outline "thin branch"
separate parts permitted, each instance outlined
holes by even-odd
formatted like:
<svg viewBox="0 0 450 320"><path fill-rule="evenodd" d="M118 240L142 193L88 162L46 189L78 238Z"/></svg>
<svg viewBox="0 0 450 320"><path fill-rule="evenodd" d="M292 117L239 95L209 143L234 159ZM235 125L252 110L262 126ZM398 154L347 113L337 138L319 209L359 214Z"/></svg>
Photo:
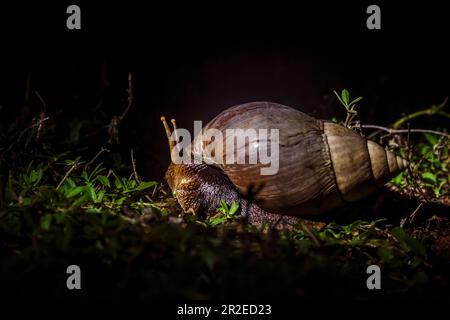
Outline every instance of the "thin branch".
<svg viewBox="0 0 450 320"><path fill-rule="evenodd" d="M407 142L407 159L408 163L411 163L411 160L412 150L410 142L410 136L411 130L409 122L407 125L408 125Z"/></svg>
<svg viewBox="0 0 450 320"><path fill-rule="evenodd" d="M96 135L97 134L104 130L108 128L109 125L105 125L101 127L92 132L85 135L84 138L89 138Z"/></svg>
<svg viewBox="0 0 450 320"><path fill-rule="evenodd" d="M131 150L131 159L133 171L133 174L136 180L139 184L141 183L141 179L140 179L138 174L137 173L136 166L136 162L134 158L134 153L132 148Z"/></svg>
<svg viewBox="0 0 450 320"><path fill-rule="evenodd" d="M371 129L375 129L387 132L390 134L411 133L429 133L446 137L450 137L448 133L433 130L423 129L391 129L386 127L375 125L361 125L362 128Z"/></svg>
<svg viewBox="0 0 450 320"><path fill-rule="evenodd" d="M316 236L315 236L311 230L306 224L302 222L301 226L303 230L304 231L305 231L312 240L316 246L320 246L320 243Z"/></svg>
<svg viewBox="0 0 450 320"><path fill-rule="evenodd" d="M94 156L92 160L91 160L84 166L84 170L86 170L90 164L91 165L103 152L109 152L111 151L105 148L101 147L101 150Z"/></svg>
<svg viewBox="0 0 450 320"><path fill-rule="evenodd" d="M134 96L133 97L132 82L132 76L131 72L129 72L128 77L128 87L127 91L128 95L127 101L128 99L128 103L126 108L122 114L119 118L121 120L125 117L131 106L133 102Z"/></svg>
<svg viewBox="0 0 450 320"><path fill-rule="evenodd" d="M8 173L8 186L10 197L14 199L15 200L17 200L17 195L14 190L13 187L13 174L12 170L9 170Z"/></svg>
<svg viewBox="0 0 450 320"><path fill-rule="evenodd" d="M429 115L435 115L435 114L450 118L450 114L442 110L445 105L447 104L448 98L449 97L445 97L445 98L441 104L437 106L433 106L429 108L415 112L404 117L396 121L392 126L395 129L399 128L402 124L412 119L420 116Z"/></svg>
<svg viewBox="0 0 450 320"><path fill-rule="evenodd" d="M43 112L46 112L47 106L45 101L36 89L35 93L41 103L43 108Z"/></svg>
<svg viewBox="0 0 450 320"><path fill-rule="evenodd" d="M58 190L64 182L69 176L73 170L77 168L78 164L78 162L75 162L67 172L58 185L57 184L56 190Z"/></svg>
<svg viewBox="0 0 450 320"><path fill-rule="evenodd" d="M115 141L119 144L119 140L118 133L119 135L118 127L123 119L125 117L132 105L134 100L134 97L132 85L132 75L130 72L128 75L128 86L127 91L128 95L126 107L121 116L113 116L109 124L101 127L93 132L86 134L85 139L91 137L97 134L106 129L110 137L109 142Z"/></svg>
<svg viewBox="0 0 450 320"><path fill-rule="evenodd" d="M414 222L419 211L422 207L424 204L425 203L421 202L410 216L409 219L409 220L411 224L414 223Z"/></svg>
<svg viewBox="0 0 450 320"><path fill-rule="evenodd" d="M0 155L3 155L9 151L13 148L15 144L19 143L25 133L31 129L38 126L41 126L43 122L47 121L49 118L50 117L46 117L38 120L36 123L32 124L20 132L20 133L17 139L6 149L1 152Z"/></svg>

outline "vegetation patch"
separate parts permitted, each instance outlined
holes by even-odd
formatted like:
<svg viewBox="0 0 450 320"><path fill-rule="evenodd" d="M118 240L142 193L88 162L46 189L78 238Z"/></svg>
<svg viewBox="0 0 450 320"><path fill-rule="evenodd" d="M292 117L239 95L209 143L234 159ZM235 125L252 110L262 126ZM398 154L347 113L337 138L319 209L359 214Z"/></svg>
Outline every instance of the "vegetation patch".
<svg viewBox="0 0 450 320"><path fill-rule="evenodd" d="M75 119L70 126L60 125L54 117L40 114L27 124L1 122L0 127L0 283L13 297L32 296L66 297L76 295L83 299L99 297L184 298L237 298L347 296L361 298L381 297L450 298L448 290L450 275L449 165L448 136L443 128L436 128L437 132L415 132L402 126L414 117L410 115L399 120L390 128L377 128L368 137L376 140L410 161L410 169L394 178L389 186L364 202L341 210L323 222L300 221L297 226L284 230L271 229L264 225L249 225L237 219L238 205L222 201L216 215L204 218L182 212L164 181L150 181L139 176L132 150L125 152L114 144L119 130L109 130L111 144L84 148L80 133L88 124L87 119ZM348 112L344 125L358 131L373 129L355 122L357 98L351 101L347 90L337 96ZM66 289L66 267L72 264L79 265L83 273L83 290L73 293ZM382 290L371 291L366 288L367 267L373 264L379 265L382 271ZM443 112L443 105L430 107L434 114ZM133 99L129 99L127 113Z"/></svg>

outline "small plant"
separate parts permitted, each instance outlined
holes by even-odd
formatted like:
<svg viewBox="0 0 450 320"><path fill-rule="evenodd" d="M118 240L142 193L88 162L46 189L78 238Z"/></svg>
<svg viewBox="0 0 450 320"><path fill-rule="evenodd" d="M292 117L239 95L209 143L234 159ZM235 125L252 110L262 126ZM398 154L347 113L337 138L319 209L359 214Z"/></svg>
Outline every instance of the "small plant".
<svg viewBox="0 0 450 320"><path fill-rule="evenodd" d="M350 128L351 128L350 124L357 114L356 107L356 103L363 99L361 98L363 97L358 97L351 101L350 100L350 95L348 90L344 89L343 89L340 96L336 91L333 91L336 96L340 102L346 109L347 113L346 118L344 122L344 126Z"/></svg>
<svg viewBox="0 0 450 320"><path fill-rule="evenodd" d="M410 187L414 189L420 188L422 194L425 194L429 197L433 197L438 198L448 194L449 190L450 171L448 169L450 165L450 157L448 145L448 139L444 137L439 138L438 136L426 133L421 141L411 147L410 160L415 183L411 185L408 174L403 173L394 178L391 182L400 189Z"/></svg>
<svg viewBox="0 0 450 320"><path fill-rule="evenodd" d="M215 215L208 218L207 223L212 226L215 226L223 223L227 221L235 219L237 213L239 208L239 204L235 201L232 202L230 206L222 199L220 202L219 206L217 209L218 213Z"/></svg>

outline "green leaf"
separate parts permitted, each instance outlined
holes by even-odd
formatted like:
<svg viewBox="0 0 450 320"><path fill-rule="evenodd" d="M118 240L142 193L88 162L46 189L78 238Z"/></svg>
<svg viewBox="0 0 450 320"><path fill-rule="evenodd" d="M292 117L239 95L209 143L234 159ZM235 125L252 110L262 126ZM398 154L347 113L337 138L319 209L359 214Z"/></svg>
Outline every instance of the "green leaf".
<svg viewBox="0 0 450 320"><path fill-rule="evenodd" d="M75 120L74 122L73 120L69 126L70 130L70 134L69 137L71 142L73 143L77 143L79 140L79 136L80 130L83 124L83 122Z"/></svg>
<svg viewBox="0 0 450 320"><path fill-rule="evenodd" d="M83 171L81 174L81 176L83 179L84 180L87 182L89 181L89 178L86 171Z"/></svg>
<svg viewBox="0 0 450 320"><path fill-rule="evenodd" d="M76 187L76 184L74 180L70 177L69 176L66 180L64 185L71 189Z"/></svg>
<svg viewBox="0 0 450 320"><path fill-rule="evenodd" d="M433 173L429 172L425 172L423 173L422 174L422 178L425 180L431 181L434 185L437 181L437 178L436 177Z"/></svg>
<svg viewBox="0 0 450 320"><path fill-rule="evenodd" d="M135 191L141 191L147 189L156 185L157 185L157 182L153 181L149 181L147 182L142 182L139 186L135 188Z"/></svg>
<svg viewBox="0 0 450 320"><path fill-rule="evenodd" d="M426 258L427 253L425 248L423 244L415 239L411 238L403 229L399 227L394 227L391 232L394 236L402 245L406 250L408 253L408 251L412 251L416 254L421 256L422 257Z"/></svg>
<svg viewBox="0 0 450 320"><path fill-rule="evenodd" d="M396 227L391 230L393 231L391 231L394 236L399 242L404 243L407 238L409 237L406 232L402 228L398 227Z"/></svg>
<svg viewBox="0 0 450 320"><path fill-rule="evenodd" d="M114 179L115 187L118 189L124 189L124 185L123 185L121 180L115 175L115 181Z"/></svg>
<svg viewBox="0 0 450 320"><path fill-rule="evenodd" d="M90 180L94 177L98 175L105 170L107 169L103 167L102 168L103 163L99 163L94 169L89 176L89 180Z"/></svg>
<svg viewBox="0 0 450 320"><path fill-rule="evenodd" d="M345 106L345 105L344 101L343 101L338 93L334 90L335 91L333 91L336 97L337 97L341 104Z"/></svg>
<svg viewBox="0 0 450 320"><path fill-rule="evenodd" d="M132 188L123 192L124 193L135 192L144 190L154 186L157 185L157 182L153 181L148 181L150 182L142 182L139 186L135 187L132 187L136 184L130 182L130 188Z"/></svg>
<svg viewBox="0 0 450 320"><path fill-rule="evenodd" d="M438 188L439 193L440 191L445 184L447 183L447 179L444 178L444 179L440 181Z"/></svg>
<svg viewBox="0 0 450 320"><path fill-rule="evenodd" d="M229 210L227 203L222 199L221 199L219 203L219 208L218 206L217 211L222 213L223 214L227 214Z"/></svg>
<svg viewBox="0 0 450 320"><path fill-rule="evenodd" d="M102 200L106 192L105 190L100 190L97 194L97 196L96 203L100 203Z"/></svg>
<svg viewBox="0 0 450 320"><path fill-rule="evenodd" d="M27 186L31 184L30 179L27 174L23 174L22 177L23 180Z"/></svg>
<svg viewBox="0 0 450 320"><path fill-rule="evenodd" d="M234 202L232 203L228 213L229 216L233 216L237 211L239 207L239 205L236 201L232 201Z"/></svg>
<svg viewBox="0 0 450 320"><path fill-rule="evenodd" d="M363 99L363 97L359 97L350 102L350 105L354 105L355 104Z"/></svg>
<svg viewBox="0 0 450 320"><path fill-rule="evenodd" d="M35 186L38 184L41 179L43 175L43 171L42 169L34 170L34 168L31 172L29 182Z"/></svg>
<svg viewBox="0 0 450 320"><path fill-rule="evenodd" d="M64 212L60 211L57 211L55 215L55 219L58 224L62 223L65 219L65 217L66 217Z"/></svg>
<svg viewBox="0 0 450 320"><path fill-rule="evenodd" d="M402 172L396 176L391 180L393 184L397 185L398 186L403 186L404 180L404 173Z"/></svg>
<svg viewBox="0 0 450 320"><path fill-rule="evenodd" d="M128 199L127 198L127 197L122 197L118 199L113 200L115 201L114 202L117 206L121 207L119 206L122 206L123 202Z"/></svg>
<svg viewBox="0 0 450 320"><path fill-rule="evenodd" d="M127 186L127 189L134 189L136 186L136 181L134 180L128 180L124 178L122 178L123 182L123 184Z"/></svg>
<svg viewBox="0 0 450 320"><path fill-rule="evenodd" d="M221 215L211 218L210 222L211 226L215 226L222 223L226 220L226 217L222 215Z"/></svg>
<svg viewBox="0 0 450 320"><path fill-rule="evenodd" d="M66 164L72 166L70 165L74 165L84 163L84 162L79 163L79 160L82 158L79 156L74 160L65 160Z"/></svg>
<svg viewBox="0 0 450 320"><path fill-rule="evenodd" d="M96 202L97 198L97 197L94 187L90 186L87 189L89 193L92 200L92 201Z"/></svg>
<svg viewBox="0 0 450 320"><path fill-rule="evenodd" d="M382 260L386 262L390 262L394 257L392 251L387 248L383 247L379 247L378 250L378 254Z"/></svg>
<svg viewBox="0 0 450 320"><path fill-rule="evenodd" d="M109 180L106 176L102 175L99 175L95 178L104 186L111 187Z"/></svg>
<svg viewBox="0 0 450 320"><path fill-rule="evenodd" d="M435 145L439 142L439 138L435 135L429 133L425 133L424 135L426 139L430 144L434 146Z"/></svg>
<svg viewBox="0 0 450 320"><path fill-rule="evenodd" d="M69 192L67 193L66 197L69 198L73 197L77 195L85 190L85 187L83 186L79 186L73 189Z"/></svg>
<svg viewBox="0 0 450 320"><path fill-rule="evenodd" d="M50 229L51 222L52 218L52 216L51 214L47 214L43 216L42 216L40 220L40 224L42 229L46 231Z"/></svg>
<svg viewBox="0 0 450 320"><path fill-rule="evenodd" d="M220 202L220 207L227 210L228 212L228 206L226 202L224 201L226 200L221 199Z"/></svg>
<svg viewBox="0 0 450 320"><path fill-rule="evenodd" d="M348 90L344 89L343 89L341 93L341 95L342 99L346 106L347 105L348 107L349 103L349 94Z"/></svg>
<svg viewBox="0 0 450 320"><path fill-rule="evenodd" d="M85 203L89 201L90 195L88 193L84 193L82 196L72 203L72 206L75 207L76 207Z"/></svg>

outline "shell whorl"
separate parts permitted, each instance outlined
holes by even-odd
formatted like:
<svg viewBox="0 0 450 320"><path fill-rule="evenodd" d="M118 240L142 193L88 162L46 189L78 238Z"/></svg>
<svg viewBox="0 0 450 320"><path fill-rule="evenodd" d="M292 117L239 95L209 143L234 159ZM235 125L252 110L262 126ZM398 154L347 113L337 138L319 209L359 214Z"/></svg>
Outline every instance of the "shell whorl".
<svg viewBox="0 0 450 320"><path fill-rule="evenodd" d="M392 151L386 150L375 142L368 140L367 145L371 162L373 176L376 184L381 187L391 178L408 167L408 162L404 159L395 155Z"/></svg>
<svg viewBox="0 0 450 320"><path fill-rule="evenodd" d="M333 123L324 123L324 133L326 137L338 189L343 200L346 202L358 201L371 193L383 185L397 174L407 167L407 161L387 150L373 141L367 140L355 132L344 127Z"/></svg>

